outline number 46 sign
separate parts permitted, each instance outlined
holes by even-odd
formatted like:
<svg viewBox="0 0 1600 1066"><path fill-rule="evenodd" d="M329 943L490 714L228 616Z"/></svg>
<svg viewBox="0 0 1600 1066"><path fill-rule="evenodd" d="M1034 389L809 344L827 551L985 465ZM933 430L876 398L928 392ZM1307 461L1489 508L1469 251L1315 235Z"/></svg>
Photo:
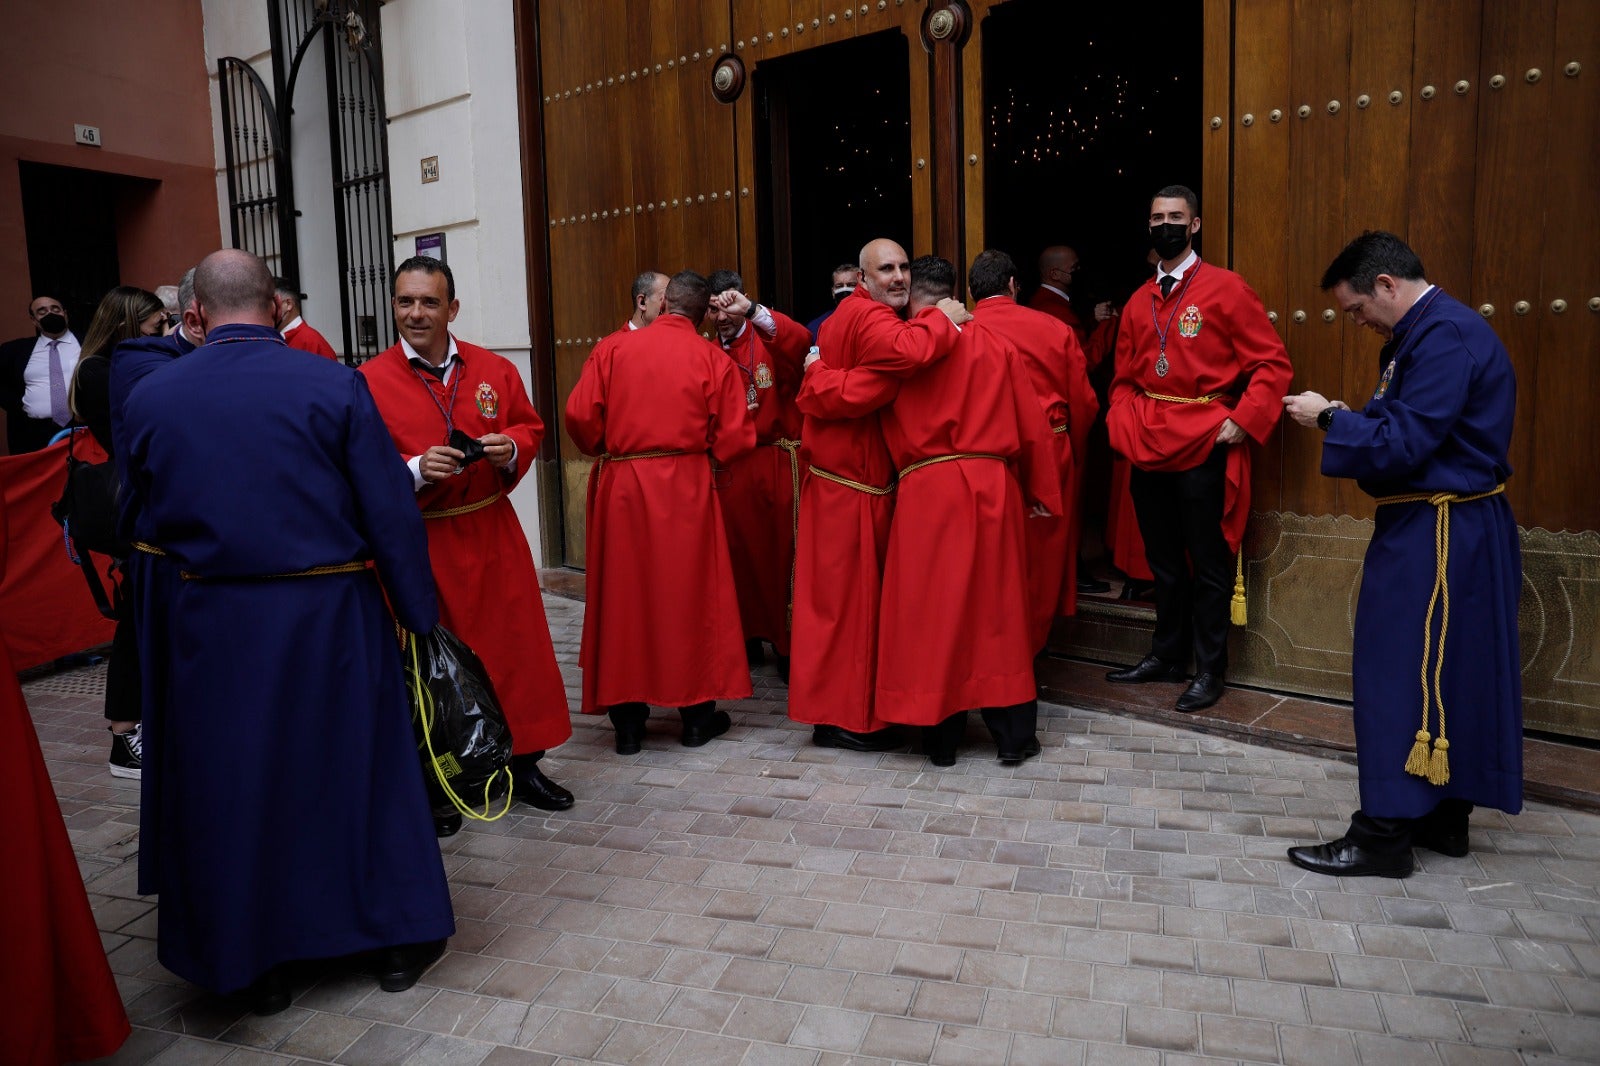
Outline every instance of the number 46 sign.
<svg viewBox="0 0 1600 1066"><path fill-rule="evenodd" d="M99 127L78 124L74 126L76 143L94 147L102 147L102 142Z"/></svg>

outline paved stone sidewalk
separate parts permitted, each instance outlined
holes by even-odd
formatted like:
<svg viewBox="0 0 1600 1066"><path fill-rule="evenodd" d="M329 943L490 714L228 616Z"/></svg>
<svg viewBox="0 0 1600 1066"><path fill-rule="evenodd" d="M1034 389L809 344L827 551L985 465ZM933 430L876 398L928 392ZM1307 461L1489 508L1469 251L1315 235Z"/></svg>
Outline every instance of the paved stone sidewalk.
<svg viewBox="0 0 1600 1066"><path fill-rule="evenodd" d="M834 1064L896 1061L975 1064L1170 1063L1229 1060L1323 1064L1597 1062L1600 1042L1600 818L1536 806L1515 818L1476 813L1469 858L1419 853L1420 871L1408 880L1338 880L1300 872L1283 858L1285 846L1338 834L1355 800L1354 768L1062 706L1042 709L1043 756L1012 770L997 766L974 718L968 751L954 769L936 772L920 756L819 751L783 714L784 688L766 669L753 699L732 705L732 733L697 751L675 745L675 716L656 711L643 755L616 757L604 719L578 719L574 738L544 765L579 796L574 811L547 817L528 808L443 843L459 921L448 955L409 993L383 994L370 978L320 965L303 971L290 1010L265 1020L180 982L155 962L153 901L136 896L137 788L107 775L98 669L53 675L25 686L111 959L136 1029L116 1063L401 1062L502 1066L561 1063ZM573 687L582 604L548 598L558 653Z"/></svg>

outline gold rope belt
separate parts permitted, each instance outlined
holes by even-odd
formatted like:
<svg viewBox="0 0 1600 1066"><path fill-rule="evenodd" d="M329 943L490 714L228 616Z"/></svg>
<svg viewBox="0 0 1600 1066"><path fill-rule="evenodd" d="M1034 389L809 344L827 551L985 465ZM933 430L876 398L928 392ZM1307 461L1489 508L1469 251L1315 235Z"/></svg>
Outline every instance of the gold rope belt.
<svg viewBox="0 0 1600 1066"><path fill-rule="evenodd" d="M1146 396L1153 399L1166 402L1184 404L1207 404L1220 397L1223 393L1211 393L1195 398L1155 393L1149 390L1143 390Z"/></svg>
<svg viewBox="0 0 1600 1066"><path fill-rule="evenodd" d="M825 470L813 464L809 468L810 473L820 478L843 486L868 495L877 496L887 496L895 491L895 486L878 487L865 484Z"/></svg>
<svg viewBox="0 0 1600 1066"><path fill-rule="evenodd" d="M1449 615L1448 567L1451 505L1484 499L1503 493L1505 488L1503 483L1488 491L1472 494L1446 492L1430 493L1426 492L1378 497L1374 502L1379 506L1405 503L1428 502L1436 508L1435 531L1436 572L1424 627L1424 646L1420 671L1423 700L1421 724L1404 768L1407 773L1424 777L1435 786L1446 784L1450 780L1447 751L1446 724L1441 682ZM1440 632L1436 654L1432 650L1431 631L1436 605L1440 610ZM1432 741L1429 731L1430 711L1435 705L1438 711L1438 738ZM1433 665L1433 676L1430 688L1429 669L1430 660Z"/></svg>
<svg viewBox="0 0 1600 1066"><path fill-rule="evenodd" d="M932 457L913 463L902 469L898 473L899 478L903 479L910 473L928 466L959 460L970 459L996 460L1003 463L1007 461L1005 456L986 453L958 453Z"/></svg>
<svg viewBox="0 0 1600 1066"><path fill-rule="evenodd" d="M187 581L216 581L243 582L266 581L288 578L321 576L361 572L370 568L365 561L352 561L344 563L323 565L297 571L257 575L214 577L210 578L187 571L180 571L180 576ZM168 552L157 546L141 541L134 541L131 547L142 553L159 557L169 556Z"/></svg>
<svg viewBox="0 0 1600 1066"><path fill-rule="evenodd" d="M488 497L466 504L450 508L434 509L424 509L421 513L425 520L450 518L474 512L490 506L501 498L502 492L498 490Z"/></svg>
<svg viewBox="0 0 1600 1066"><path fill-rule="evenodd" d="M801 490L798 455L801 445L800 441L780 437L770 443L771 447L777 448L787 453L791 476L792 492L792 502L791 513L793 539L791 543L792 550L798 543L799 514ZM792 624L797 561L797 551L791 550L790 557L789 594L787 608L787 626L792 629Z"/></svg>

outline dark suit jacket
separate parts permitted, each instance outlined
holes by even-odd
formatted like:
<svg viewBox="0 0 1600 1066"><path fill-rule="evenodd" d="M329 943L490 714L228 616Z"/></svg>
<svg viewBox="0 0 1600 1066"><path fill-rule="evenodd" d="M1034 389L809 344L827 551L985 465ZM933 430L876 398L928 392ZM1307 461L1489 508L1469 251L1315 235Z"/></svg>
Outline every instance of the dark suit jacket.
<svg viewBox="0 0 1600 1066"><path fill-rule="evenodd" d="M24 378L25 370L37 340L36 335L0 343L0 409L6 412L7 440L9 454L18 454L39 450L45 447L52 436L62 428L48 418L36 419L28 417L23 410Z"/></svg>

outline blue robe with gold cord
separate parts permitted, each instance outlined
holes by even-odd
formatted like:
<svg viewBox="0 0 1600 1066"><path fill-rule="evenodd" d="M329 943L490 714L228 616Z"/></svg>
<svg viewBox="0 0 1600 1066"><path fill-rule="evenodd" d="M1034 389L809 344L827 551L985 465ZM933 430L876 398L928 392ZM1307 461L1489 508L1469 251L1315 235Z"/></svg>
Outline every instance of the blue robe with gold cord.
<svg viewBox="0 0 1600 1066"><path fill-rule="evenodd" d="M148 699L141 825L141 888L159 893L158 957L168 970L220 993L242 988L278 963L446 938L455 924L412 733L394 624L383 593L404 626L425 633L438 618L426 540L409 472L398 457L362 377L344 366L292 349L269 327L230 325L211 330L206 344L150 374L129 391L122 416L127 476L140 504L136 529L166 553L140 592L141 654L147 677L159 679L159 698ZM376 569L309 576L277 576L368 559Z"/></svg>
<svg viewBox="0 0 1600 1066"><path fill-rule="evenodd" d="M1354 633L1353 684L1361 808L1370 817L1420 818L1447 796L1516 814L1522 807L1522 711L1518 613L1522 571L1517 524L1504 494L1449 505L1447 567L1448 627L1440 601L1427 625L1439 564L1435 543L1438 508L1428 501L1379 504L1359 594ZM1517 396L1514 372L1504 345L1478 314L1435 287L1430 289L1405 313L1381 355L1379 386L1362 411L1335 414L1324 443L1321 470L1326 476L1354 478L1374 498L1418 493L1472 495L1492 491L1512 474L1507 457ZM1445 714L1442 730L1434 706L1427 725L1431 735L1448 737L1449 782L1439 786L1404 770L1424 714L1423 672L1431 685L1443 642L1439 692ZM1430 650L1424 672L1424 637Z"/></svg>

